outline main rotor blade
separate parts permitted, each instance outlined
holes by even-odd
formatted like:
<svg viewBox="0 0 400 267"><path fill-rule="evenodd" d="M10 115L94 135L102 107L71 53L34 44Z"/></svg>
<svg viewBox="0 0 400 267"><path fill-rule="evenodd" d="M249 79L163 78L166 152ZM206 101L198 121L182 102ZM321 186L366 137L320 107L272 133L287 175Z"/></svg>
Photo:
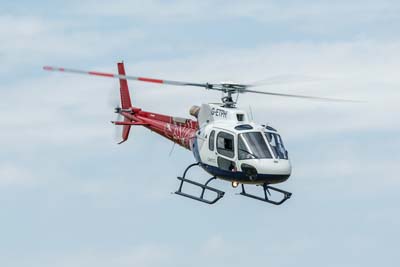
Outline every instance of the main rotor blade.
<svg viewBox="0 0 400 267"><path fill-rule="evenodd" d="M257 87L270 85L281 84L299 83L304 82L315 82L319 81L326 80L318 77L307 76L303 75L286 74L284 75L276 75L244 85L248 88L251 87Z"/></svg>
<svg viewBox="0 0 400 267"><path fill-rule="evenodd" d="M285 97L298 98L308 99L315 100L323 101L338 102L346 102L361 103L362 101L353 100L345 99L328 98L311 96L299 95L286 94L269 92L245 89L243 92L247 92L254 93L269 95Z"/></svg>
<svg viewBox="0 0 400 267"><path fill-rule="evenodd" d="M202 88L217 90L225 92L231 91L234 93L244 93L246 92L270 95L286 97L299 98L317 100L323 101L342 102L352 102L356 103L361 101L342 99L327 98L310 96L275 93L271 92L259 91L248 89L249 87L253 87L261 85L265 85L265 83L259 84L257 82L253 84L228 84L222 83L218 84L202 83L196 83L180 81L166 80L161 79L144 77L124 75L94 71L89 71L73 69L57 67L48 66L44 66L43 69L47 71L55 71L71 73L89 75L105 77L119 79L134 80L144 82L181 86L187 86L204 87ZM277 82L280 82L276 80L272 81L277 78L271 77L270 84Z"/></svg>
<svg viewBox="0 0 400 267"><path fill-rule="evenodd" d="M133 80L152 83L172 85L181 86L192 86L208 88L210 87L210 85L206 83L196 83L179 81L165 80L161 79L144 77L124 75L109 73L93 71L89 71L73 69L56 67L48 66L44 66L43 69L47 71L55 71L71 73L80 74L99 76L104 77L120 79Z"/></svg>

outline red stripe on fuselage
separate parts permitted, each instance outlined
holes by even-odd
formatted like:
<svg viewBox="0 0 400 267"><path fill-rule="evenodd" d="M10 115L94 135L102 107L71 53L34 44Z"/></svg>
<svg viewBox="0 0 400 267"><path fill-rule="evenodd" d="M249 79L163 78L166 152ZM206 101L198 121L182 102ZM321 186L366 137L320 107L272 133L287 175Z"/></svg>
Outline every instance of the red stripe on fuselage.
<svg viewBox="0 0 400 267"><path fill-rule="evenodd" d="M93 75L99 76L110 77L115 77L113 76L115 75L106 73L98 72L90 71L92 72L88 72L88 74Z"/></svg>
<svg viewBox="0 0 400 267"><path fill-rule="evenodd" d="M147 82L158 83L163 83L163 80L149 78L145 78L139 77L138 80L141 81Z"/></svg>

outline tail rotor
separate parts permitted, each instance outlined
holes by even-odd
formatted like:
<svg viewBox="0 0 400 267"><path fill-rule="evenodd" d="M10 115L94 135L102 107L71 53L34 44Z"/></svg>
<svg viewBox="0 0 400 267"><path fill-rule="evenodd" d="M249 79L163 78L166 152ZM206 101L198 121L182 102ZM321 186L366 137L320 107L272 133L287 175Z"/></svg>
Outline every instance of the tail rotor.
<svg viewBox="0 0 400 267"><path fill-rule="evenodd" d="M123 130L122 132L122 127L114 124L114 133L113 138L115 143L120 143ZM120 113L121 108L119 107L115 107L114 111L116 115L115 116L115 120L113 121L121 121L122 119L122 115Z"/></svg>

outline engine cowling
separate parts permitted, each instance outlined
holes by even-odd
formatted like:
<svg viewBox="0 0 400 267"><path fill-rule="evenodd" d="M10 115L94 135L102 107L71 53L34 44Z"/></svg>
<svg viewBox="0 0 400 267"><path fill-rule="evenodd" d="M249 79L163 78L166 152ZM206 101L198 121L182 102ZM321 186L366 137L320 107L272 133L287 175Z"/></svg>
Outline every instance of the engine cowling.
<svg viewBox="0 0 400 267"><path fill-rule="evenodd" d="M200 111L200 107L195 105L191 107L189 112L191 116L196 117L194 118L198 118L198 115Z"/></svg>

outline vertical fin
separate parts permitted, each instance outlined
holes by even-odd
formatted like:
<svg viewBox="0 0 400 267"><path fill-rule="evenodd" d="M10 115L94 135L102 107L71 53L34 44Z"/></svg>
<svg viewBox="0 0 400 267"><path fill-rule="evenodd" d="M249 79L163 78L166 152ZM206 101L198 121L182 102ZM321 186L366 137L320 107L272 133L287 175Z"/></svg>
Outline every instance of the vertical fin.
<svg viewBox="0 0 400 267"><path fill-rule="evenodd" d="M121 105L122 109L128 109L132 107L130 95L127 80L125 79L119 79L120 85L120 89ZM124 142L128 139L130 131L131 126L129 125L125 125L121 127L123 127L122 136L122 141L117 144L120 144ZM118 63L118 71L119 75L126 75L123 61L122 63ZM129 119L125 117L124 120L126 122L130 122L130 120Z"/></svg>
<svg viewBox="0 0 400 267"><path fill-rule="evenodd" d="M127 80L125 79L119 79L120 85L121 106L124 109L130 108L132 107L130 95ZM123 62L119 63L118 64L118 71L119 75L126 75L125 71L124 64Z"/></svg>
<svg viewBox="0 0 400 267"><path fill-rule="evenodd" d="M131 126L129 125L125 125L123 126L122 137L122 141L121 141L117 144L122 144L124 142L128 139ZM130 120L126 118L123 120L126 122L130 122Z"/></svg>

